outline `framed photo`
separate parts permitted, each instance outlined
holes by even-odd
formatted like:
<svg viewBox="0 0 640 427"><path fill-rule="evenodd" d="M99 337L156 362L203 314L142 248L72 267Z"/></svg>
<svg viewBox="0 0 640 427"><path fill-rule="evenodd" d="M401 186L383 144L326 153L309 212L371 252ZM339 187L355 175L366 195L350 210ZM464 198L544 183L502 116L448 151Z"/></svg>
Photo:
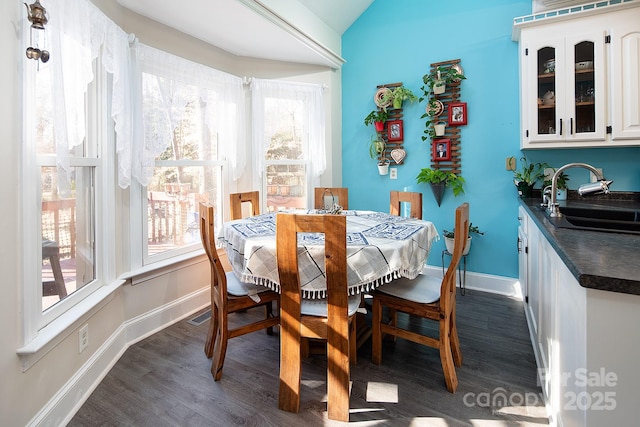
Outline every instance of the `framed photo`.
<svg viewBox="0 0 640 427"><path fill-rule="evenodd" d="M432 161L447 161L451 160L451 144L449 139L434 139L432 146Z"/></svg>
<svg viewBox="0 0 640 427"><path fill-rule="evenodd" d="M400 120L387 121L387 131L388 141L399 141L403 140L403 122L404 121Z"/></svg>
<svg viewBox="0 0 640 427"><path fill-rule="evenodd" d="M448 120L450 126L458 126L467 124L467 103L450 103L448 106Z"/></svg>

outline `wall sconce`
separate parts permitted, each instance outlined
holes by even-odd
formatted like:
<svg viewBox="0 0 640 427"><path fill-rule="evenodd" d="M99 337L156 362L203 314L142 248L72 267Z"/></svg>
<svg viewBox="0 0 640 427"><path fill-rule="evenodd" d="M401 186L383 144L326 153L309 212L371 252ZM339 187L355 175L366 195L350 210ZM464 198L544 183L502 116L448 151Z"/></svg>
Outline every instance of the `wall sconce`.
<svg viewBox="0 0 640 427"><path fill-rule="evenodd" d="M26 50L26 54L27 58L41 61L45 63L50 59L50 53L46 50L40 49L37 42L35 45L37 47L33 47L33 30L44 30L48 21L46 9L40 4L39 0L35 0L33 4L29 5L24 3L27 9L28 19L31 23L30 32L30 45Z"/></svg>

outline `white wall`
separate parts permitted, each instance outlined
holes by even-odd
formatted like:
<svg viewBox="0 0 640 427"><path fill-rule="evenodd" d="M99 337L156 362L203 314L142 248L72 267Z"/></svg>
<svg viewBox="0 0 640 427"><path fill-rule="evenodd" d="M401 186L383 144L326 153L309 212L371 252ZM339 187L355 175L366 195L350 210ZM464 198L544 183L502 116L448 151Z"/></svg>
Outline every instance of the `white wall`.
<svg viewBox="0 0 640 427"><path fill-rule="evenodd" d="M18 34L19 23L25 16L25 6L19 1L0 1L0 53L3 59L0 75L0 127L1 131L0 156L4 164L0 170L0 198L4 206L0 222L3 244L0 248L0 269L2 276L0 306L0 320L3 327L0 336L0 417L2 425L15 426L47 424L60 425L69 419L129 345L165 326L187 316L208 304L208 268L202 257L180 269L154 277L133 286L126 284L115 291L99 305L62 332L58 343L24 373L15 349L25 345L22 341L21 290L23 286L21 274L21 199L20 174L22 110L21 101L21 67L36 64L26 59ZM142 42L240 76L289 79L328 85L327 132L329 163L338 166L329 169L322 179L323 185L340 185L341 178L340 72L321 67L239 58L120 8L114 0L93 0L97 5L126 31L135 33ZM89 324L89 346L82 354L78 354L78 328ZM127 200L120 194L118 200Z"/></svg>

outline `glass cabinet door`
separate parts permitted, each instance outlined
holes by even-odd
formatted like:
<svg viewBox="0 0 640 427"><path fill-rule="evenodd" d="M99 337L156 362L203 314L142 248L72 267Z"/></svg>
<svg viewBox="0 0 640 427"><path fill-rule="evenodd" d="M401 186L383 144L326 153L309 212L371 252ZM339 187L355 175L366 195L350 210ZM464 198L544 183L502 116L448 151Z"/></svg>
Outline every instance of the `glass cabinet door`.
<svg viewBox="0 0 640 427"><path fill-rule="evenodd" d="M596 133L595 108L595 95L596 91L601 89L595 86L594 57L594 43L589 41L584 41L574 45L574 98L575 102L574 107L575 126L572 130L578 133Z"/></svg>
<svg viewBox="0 0 640 427"><path fill-rule="evenodd" d="M552 47L543 47L537 51L537 92L538 96L537 103L537 131L538 135L547 135L556 134L556 120L557 116L556 101L556 91L557 87L556 76L556 48Z"/></svg>
<svg viewBox="0 0 640 427"><path fill-rule="evenodd" d="M567 38L567 67L571 67L571 71L567 73L567 87L568 107L567 116L569 121L566 138L579 141L604 140L606 135L605 108L605 100L606 96L605 89L604 72L605 68L604 45L605 35L603 31L598 31L585 35L571 36Z"/></svg>

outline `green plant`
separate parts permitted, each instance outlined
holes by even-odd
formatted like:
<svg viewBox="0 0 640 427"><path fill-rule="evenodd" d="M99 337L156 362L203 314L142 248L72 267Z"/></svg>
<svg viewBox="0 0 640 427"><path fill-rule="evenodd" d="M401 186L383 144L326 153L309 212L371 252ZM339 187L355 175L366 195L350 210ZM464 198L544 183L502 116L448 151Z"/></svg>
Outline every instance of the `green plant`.
<svg viewBox="0 0 640 427"><path fill-rule="evenodd" d="M565 172L561 172L558 176L557 181L556 179L557 189L559 190L568 189L568 184L566 183L570 180L568 176ZM543 184L543 188L544 187L551 185L552 183L551 176L548 180L544 180Z"/></svg>
<svg viewBox="0 0 640 427"><path fill-rule="evenodd" d="M365 125L368 126L375 123L376 122L386 122L386 121L388 117L388 113L384 110L373 110L365 117L364 122Z"/></svg>
<svg viewBox="0 0 640 427"><path fill-rule="evenodd" d="M386 142L380 136L376 134L371 137L371 141L369 147L369 153L371 158L375 160L376 158L380 162L384 162L386 159L384 155L384 151L386 147Z"/></svg>
<svg viewBox="0 0 640 427"><path fill-rule="evenodd" d="M428 97L433 91L435 86L441 86L457 82L467 78L462 74L460 74L454 67L436 67L433 71L423 76L423 82L424 84L421 89L425 95L419 99L420 103L425 97Z"/></svg>
<svg viewBox="0 0 640 427"><path fill-rule="evenodd" d="M434 126L433 126L438 119L439 116L432 116L428 111L436 111L438 108L437 99L434 97L430 97L426 111L421 117L422 119L426 118L424 134L426 134L421 137L423 141L435 137L435 130Z"/></svg>
<svg viewBox="0 0 640 427"><path fill-rule="evenodd" d="M412 91L403 86L399 86L392 89L383 96L381 101L384 105L390 101L392 102L395 108L400 108L403 101L414 102L418 100L418 97L414 95Z"/></svg>
<svg viewBox="0 0 640 427"><path fill-rule="evenodd" d="M469 234L473 233L479 235L483 235L486 233L482 231L480 231L479 227L475 226L471 223L469 223ZM455 232L453 231L443 230L443 236L447 238L454 238Z"/></svg>
<svg viewBox="0 0 640 427"><path fill-rule="evenodd" d="M449 172L438 169L423 168L416 177L416 183L443 184L447 187L451 188L455 197L465 192L463 186L465 182L464 178L452 172Z"/></svg>
<svg viewBox="0 0 640 427"><path fill-rule="evenodd" d="M525 156L520 159L522 163L521 169L514 172L514 180L517 186L521 182L522 182L529 186L535 185L538 181L544 177L544 169L550 166L546 163L529 163Z"/></svg>

